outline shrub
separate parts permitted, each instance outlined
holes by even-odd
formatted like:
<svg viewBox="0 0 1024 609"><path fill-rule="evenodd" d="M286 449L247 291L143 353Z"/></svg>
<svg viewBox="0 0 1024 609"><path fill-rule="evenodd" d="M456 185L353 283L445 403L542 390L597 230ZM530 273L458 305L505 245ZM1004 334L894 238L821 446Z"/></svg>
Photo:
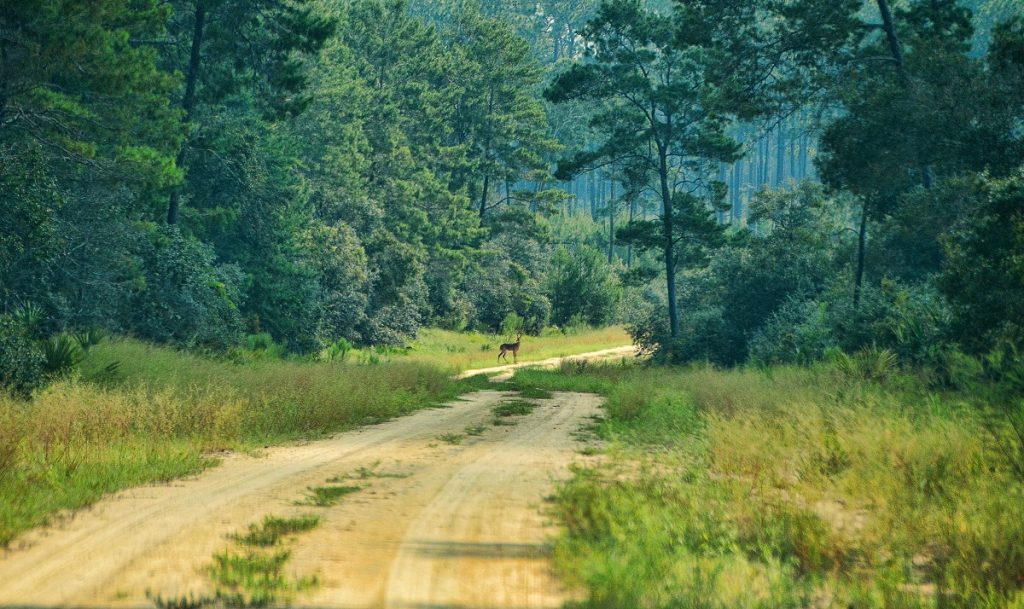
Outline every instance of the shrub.
<svg viewBox="0 0 1024 609"><path fill-rule="evenodd" d="M820 359L828 347L834 345L835 338L827 322L826 305L815 301L802 301L794 298L785 304L769 318L768 322L755 333L749 344L750 359L760 365L791 364L807 365Z"/></svg>
<svg viewBox="0 0 1024 609"><path fill-rule="evenodd" d="M0 315L0 387L21 396L26 396L43 382L44 375L44 355L29 335L25 327L10 315Z"/></svg>
<svg viewBox="0 0 1024 609"><path fill-rule="evenodd" d="M584 246L572 252L563 246L556 250L546 284L552 308L552 322L560 326L571 326L576 319L594 326L600 326L610 322L622 293L612 269L601 252L592 247Z"/></svg>
<svg viewBox="0 0 1024 609"><path fill-rule="evenodd" d="M65 334L60 334L52 337L43 342L42 349L44 359L43 368L46 373L52 376L59 375L69 371L82 361L85 354L75 339Z"/></svg>

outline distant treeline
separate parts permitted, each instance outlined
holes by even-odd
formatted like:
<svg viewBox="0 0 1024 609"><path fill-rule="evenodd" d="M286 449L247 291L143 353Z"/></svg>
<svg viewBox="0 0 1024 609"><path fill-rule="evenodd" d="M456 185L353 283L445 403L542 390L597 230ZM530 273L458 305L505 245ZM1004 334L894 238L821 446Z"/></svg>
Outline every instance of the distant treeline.
<svg viewBox="0 0 1024 609"><path fill-rule="evenodd" d="M4 362L37 362L40 341L55 334L99 327L160 342L223 350L249 334L266 333L292 352L310 352L342 339L357 344L403 344L425 323L455 329L607 323L630 319L640 342L672 357L729 363L814 358L831 348L903 347L906 336L928 336L926 349L982 351L1018 338L1017 195L1022 148L1022 27L1016 2L829 0L751 1L544 0L539 2L356 0L11 0L0 8L0 345ZM793 345L778 353L755 345ZM931 313L902 309L917 302Z"/></svg>

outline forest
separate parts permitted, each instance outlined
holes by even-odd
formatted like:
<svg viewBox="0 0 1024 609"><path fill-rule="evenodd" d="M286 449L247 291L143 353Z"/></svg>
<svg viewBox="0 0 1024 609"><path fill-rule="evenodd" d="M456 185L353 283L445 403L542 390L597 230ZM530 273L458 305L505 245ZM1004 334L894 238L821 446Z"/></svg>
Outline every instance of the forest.
<svg viewBox="0 0 1024 609"><path fill-rule="evenodd" d="M564 363L558 372L518 372L509 392L595 392L608 402L593 430L624 470L580 469L555 493L554 510L565 529L553 549L559 574L587 591L585 607L1024 607L1024 528L1015 523L1024 486L1024 3L1006 0L2 0L0 9L0 548L63 509L88 506L109 492L212 468L211 450L245 450L323 436L386 420L490 385L450 374L485 366L513 340L529 360L635 345L639 360L619 367ZM855 539L828 532L812 508L825 500L885 515ZM728 586L746 578L755 583L742 594Z"/></svg>
<svg viewBox="0 0 1024 609"><path fill-rule="evenodd" d="M1022 278L1018 267L1023 30L1015 3L784 2L563 2L519 3L358 1L93 2L8 2L3 10L0 155L3 202L0 261L4 385L29 388L41 374L39 340L94 328L187 347L223 351L254 335L266 335L293 354L311 353L342 340L359 345L404 345L424 326L498 331L512 321L537 334L544 327L629 321L639 344L669 361L812 362L831 350L885 349L909 363L941 367L960 354L983 355L1018 345Z"/></svg>

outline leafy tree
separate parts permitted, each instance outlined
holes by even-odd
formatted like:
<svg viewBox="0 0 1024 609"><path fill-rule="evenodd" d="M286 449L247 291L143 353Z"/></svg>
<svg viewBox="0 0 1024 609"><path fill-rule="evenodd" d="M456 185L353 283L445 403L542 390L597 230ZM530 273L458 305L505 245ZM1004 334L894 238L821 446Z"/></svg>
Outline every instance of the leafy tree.
<svg viewBox="0 0 1024 609"><path fill-rule="evenodd" d="M117 178L127 183L167 186L179 179L169 158L182 133L174 124L176 114L165 97L175 85L175 78L159 70L153 49L137 42L163 35L168 12L157 0L48 0L44 2L13 0L0 8L0 160L8 164L25 151L23 147L30 142L37 144L55 170L73 171L84 167L118 173Z"/></svg>
<svg viewBox="0 0 1024 609"><path fill-rule="evenodd" d="M634 172L649 176L649 183L660 194L661 224L651 223L636 224L624 234L646 247L658 242L665 267L670 338L678 339L680 330L677 306L677 268L714 239L719 230L711 220L711 210L720 200L723 191L699 171L703 161L728 161L736 158L737 145L724 134L728 123L712 96L701 45L678 45L675 23L672 18L645 11L637 0L613 0L602 5L596 17L585 27L583 35L589 47L589 61L575 65L558 77L544 95L555 103L573 99L588 99L600 106L590 123L603 137L593 148L558 166L560 177L569 176L580 169L614 162L634 168ZM704 196L692 194L703 189Z"/></svg>
<svg viewBox="0 0 1024 609"><path fill-rule="evenodd" d="M502 202L490 203L492 184L515 183L527 173L545 168L544 154L555 151L555 143L547 137L547 120L544 109L536 94L542 79L541 68L532 57L529 45L501 20L486 18L471 7L466 7L453 25L448 37L460 52L457 61L460 87L462 91L453 120L455 141L468 148L469 169L475 177L470 178L470 191L477 194L479 213L482 219L489 208Z"/></svg>
<svg viewBox="0 0 1024 609"><path fill-rule="evenodd" d="M602 326L613 320L617 304L621 297L621 291L612 268L596 248L584 246L573 252L563 246L556 250L546 282L552 306L551 322L564 328L577 318L593 326Z"/></svg>
<svg viewBox="0 0 1024 609"><path fill-rule="evenodd" d="M186 76L179 103L186 122L195 131L208 116L209 106L221 103L231 96L248 95L264 116L271 118L296 114L308 104L306 66L301 58L317 53L333 30L333 22L314 9L310 0L174 0L170 34L178 44L167 46L164 62L172 69L181 71ZM174 190L167 211L167 222L174 225L178 220L182 191ZM178 149L176 165L190 172L201 165L189 162L187 142Z"/></svg>
<svg viewBox="0 0 1024 609"><path fill-rule="evenodd" d="M969 352L980 353L1008 345L1021 345L1024 340L1024 329L1020 323L1024 318L1024 267L1021 256L1024 244L1024 170L1007 179L972 178L964 186L979 202L978 210L963 219L945 240L946 260L938 283L942 292L952 305L954 314L954 330L956 337Z"/></svg>

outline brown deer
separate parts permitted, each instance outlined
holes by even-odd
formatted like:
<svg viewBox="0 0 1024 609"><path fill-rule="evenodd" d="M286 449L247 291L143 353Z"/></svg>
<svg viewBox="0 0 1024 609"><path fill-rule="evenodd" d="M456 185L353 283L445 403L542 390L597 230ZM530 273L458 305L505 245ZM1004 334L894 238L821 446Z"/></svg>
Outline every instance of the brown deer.
<svg viewBox="0 0 1024 609"><path fill-rule="evenodd" d="M517 339L515 343L506 343L500 345L500 352L498 358L498 362L504 357L507 363L507 353L510 352L513 354L513 361L517 362L517 356L520 346L522 334L521 333L517 335Z"/></svg>

